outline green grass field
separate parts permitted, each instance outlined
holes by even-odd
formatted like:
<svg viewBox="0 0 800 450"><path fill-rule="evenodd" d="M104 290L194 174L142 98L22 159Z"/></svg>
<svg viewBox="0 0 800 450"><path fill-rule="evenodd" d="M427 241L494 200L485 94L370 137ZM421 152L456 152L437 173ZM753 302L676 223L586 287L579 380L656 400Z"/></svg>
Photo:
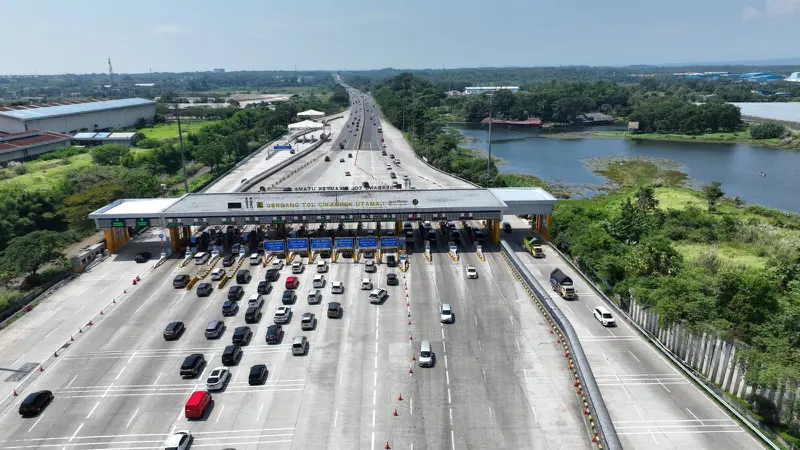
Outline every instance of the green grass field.
<svg viewBox="0 0 800 450"><path fill-rule="evenodd" d="M160 140L174 138L178 138L178 128L177 123L170 123L168 124L161 124L154 127L146 128L139 130L146 138ZM198 131L201 127L217 122L215 121L181 121L181 130L185 137L186 134Z"/></svg>
<svg viewBox="0 0 800 450"><path fill-rule="evenodd" d="M91 154L87 153L70 157L65 160L58 160L42 161L36 160L24 163L28 168L28 173L20 175L0 181L0 183L17 183L31 189L46 188L52 188L62 181L70 170L92 164ZM68 164L63 163L68 160Z"/></svg>
<svg viewBox="0 0 800 450"><path fill-rule="evenodd" d="M626 131L599 131L594 133L595 136L602 137L622 137L636 140L640 139L645 140L655 140L685 142L731 143L739 143L754 146L778 148L797 148L796 141L790 145L786 146L781 139L768 139L756 140L751 138L749 129L733 133L729 132L713 133L709 133L697 135L690 135L671 133L650 133L632 134Z"/></svg>
<svg viewBox="0 0 800 450"><path fill-rule="evenodd" d="M704 253L713 249L721 263L730 266L744 267L750 269L764 269L769 257L759 255L759 246L755 245L730 243L731 242L723 242L714 246L706 244L699 244L683 242L675 242L672 246L682 254L686 261L691 262L695 261Z"/></svg>

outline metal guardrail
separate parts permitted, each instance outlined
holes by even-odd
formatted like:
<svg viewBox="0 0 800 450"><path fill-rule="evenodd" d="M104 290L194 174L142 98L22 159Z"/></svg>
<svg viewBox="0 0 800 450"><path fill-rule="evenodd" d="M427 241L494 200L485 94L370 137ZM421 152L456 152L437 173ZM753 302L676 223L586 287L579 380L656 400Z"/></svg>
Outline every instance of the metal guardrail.
<svg viewBox="0 0 800 450"><path fill-rule="evenodd" d="M283 162L271 168L264 171L237 187L235 192L245 192L275 173L287 167L320 147L325 141L319 140L307 149L297 154Z"/></svg>
<svg viewBox="0 0 800 450"><path fill-rule="evenodd" d="M773 450L781 449L750 421L727 401L724 397L718 394L712 387L707 385L707 380L677 357L659 341L657 337L642 327L634 320L617 303L612 300L585 274L574 264L570 258L549 242L550 247L560 255L564 261L590 285L609 306L616 310L619 316L624 318L628 324L634 328L664 355L678 367L697 384L701 386L706 393L719 403L723 405L727 411L742 423L766 445Z"/></svg>
<svg viewBox="0 0 800 450"><path fill-rule="evenodd" d="M506 255L515 269L522 277L545 308L548 313L562 331L570 346L577 371L584 384L586 396L595 413L601 441L604 447L613 450L621 450L622 446L588 361L572 325L552 299L524 265L506 240L501 240L501 249Z"/></svg>

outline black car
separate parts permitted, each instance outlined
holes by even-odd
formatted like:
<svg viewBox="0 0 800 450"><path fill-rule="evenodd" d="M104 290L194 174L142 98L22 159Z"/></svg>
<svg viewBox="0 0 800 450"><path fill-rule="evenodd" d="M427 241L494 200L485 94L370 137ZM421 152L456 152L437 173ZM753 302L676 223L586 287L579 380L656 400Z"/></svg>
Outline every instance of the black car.
<svg viewBox="0 0 800 450"><path fill-rule="evenodd" d="M212 293L213 289L212 285L210 283L204 282L197 285L197 293L198 297L204 297L208 296Z"/></svg>
<svg viewBox="0 0 800 450"><path fill-rule="evenodd" d="M237 365L241 359L243 355L240 345L230 345L225 347L221 356L221 360L222 364L226 366L230 366Z"/></svg>
<svg viewBox="0 0 800 450"><path fill-rule="evenodd" d="M343 250L342 253L342 257L345 258L352 258L353 254L352 250Z"/></svg>
<svg viewBox="0 0 800 450"><path fill-rule="evenodd" d="M329 156L325 156L325 157L324 161L326 162L330 162L330 158Z"/></svg>
<svg viewBox="0 0 800 450"><path fill-rule="evenodd" d="M389 273L388 275L387 273L387 285L399 285L399 279L397 275L393 273Z"/></svg>
<svg viewBox="0 0 800 450"><path fill-rule="evenodd" d="M252 306L247 308L245 315L245 323L258 323L262 316L262 310L258 307Z"/></svg>
<svg viewBox="0 0 800 450"><path fill-rule="evenodd" d="M259 294L266 295L270 293L272 289L272 284L268 281L260 281L257 288L257 293Z"/></svg>
<svg viewBox="0 0 800 450"><path fill-rule="evenodd" d="M331 251L329 250L324 250L320 252L320 257L323 258L330 258L331 256Z"/></svg>
<svg viewBox="0 0 800 450"><path fill-rule="evenodd" d="M173 287L177 289L181 289L185 288L188 284L191 278L188 274L180 274L175 276L173 280Z"/></svg>
<svg viewBox="0 0 800 450"><path fill-rule="evenodd" d="M177 340L182 334L185 330L184 322L173 322L168 324L163 333L163 338L166 340Z"/></svg>
<svg viewBox="0 0 800 450"><path fill-rule="evenodd" d="M397 267L397 261L395 256L393 255L387 255L386 259L387 261L387 267Z"/></svg>
<svg viewBox="0 0 800 450"><path fill-rule="evenodd" d="M218 320L212 320L207 326L205 333L205 338L210 339L219 338L225 330L225 325L222 321Z"/></svg>
<svg viewBox="0 0 800 450"><path fill-rule="evenodd" d="M252 337L252 329L248 326L243 326L235 328L232 339L233 344L243 345L247 345L250 341Z"/></svg>
<svg viewBox="0 0 800 450"><path fill-rule="evenodd" d="M138 263L144 263L148 261L151 257L152 256L150 252L141 252L136 254L134 260Z"/></svg>
<svg viewBox="0 0 800 450"><path fill-rule="evenodd" d="M180 374L182 378L194 377L198 376L205 364L205 360L203 354L191 354L185 358L180 368Z"/></svg>
<svg viewBox="0 0 800 450"><path fill-rule="evenodd" d="M222 310L222 314L224 317L231 316L235 316L239 309L238 303L234 301L227 301L223 303Z"/></svg>
<svg viewBox="0 0 800 450"><path fill-rule="evenodd" d="M282 304L286 305L293 304L297 301L297 296L294 290L292 290L286 289L282 295Z"/></svg>
<svg viewBox="0 0 800 450"><path fill-rule="evenodd" d="M235 264L236 259L233 255L229 254L224 257L222 261L223 267L229 267Z"/></svg>
<svg viewBox="0 0 800 450"><path fill-rule="evenodd" d="M268 327L266 334L266 343L271 344L275 344L279 343L282 339L284 333L282 329L282 325L274 324Z"/></svg>
<svg viewBox="0 0 800 450"><path fill-rule="evenodd" d="M251 366L249 374L248 379L249 385L258 385L263 384L266 380L268 373L267 366L263 364Z"/></svg>
<svg viewBox="0 0 800 450"><path fill-rule="evenodd" d="M241 299L243 297L244 293L244 288L241 286L236 285L230 287L227 296L228 300L233 301L237 301Z"/></svg>
<svg viewBox="0 0 800 450"><path fill-rule="evenodd" d="M275 282L273 281L278 281L280 277L280 270L276 268L271 268L266 271L265 280Z"/></svg>
<svg viewBox="0 0 800 450"><path fill-rule="evenodd" d="M327 317L330 318L341 318L343 313L341 305L339 302L328 302Z"/></svg>
<svg viewBox="0 0 800 450"><path fill-rule="evenodd" d="M53 392L46 390L30 393L20 405L19 410L20 415L24 417L36 416L42 412L46 406L50 404L54 398Z"/></svg>
<svg viewBox="0 0 800 450"><path fill-rule="evenodd" d="M236 280L238 284L245 284L249 283L252 277L252 276L249 270L245 269L242 269L238 271L236 276Z"/></svg>

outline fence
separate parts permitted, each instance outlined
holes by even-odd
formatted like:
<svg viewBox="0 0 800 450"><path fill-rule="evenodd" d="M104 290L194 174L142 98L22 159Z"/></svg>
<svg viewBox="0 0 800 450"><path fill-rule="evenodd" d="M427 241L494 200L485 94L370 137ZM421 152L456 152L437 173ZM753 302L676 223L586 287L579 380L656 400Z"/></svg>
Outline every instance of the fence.
<svg viewBox="0 0 800 450"><path fill-rule="evenodd" d="M601 297L658 349L700 386L713 398L725 407L770 448L779 449L771 440L777 441L790 450L800 450L775 432L766 424L733 400L729 398L729 394L744 399L755 395L769 402L778 410L782 410L790 416L799 414L794 402L800 393L797 386L784 386L780 389L767 389L751 387L744 382L744 369L735 356L737 348L741 348L743 344L720 339L707 333L696 334L679 325L667 327L661 325L657 314L647 310L634 300L623 300L616 296L619 303L611 300L605 293L611 291L607 283L595 276L590 276L586 273L589 269L584 268L554 246L550 246L599 293ZM595 279L599 281L606 289L597 286Z"/></svg>

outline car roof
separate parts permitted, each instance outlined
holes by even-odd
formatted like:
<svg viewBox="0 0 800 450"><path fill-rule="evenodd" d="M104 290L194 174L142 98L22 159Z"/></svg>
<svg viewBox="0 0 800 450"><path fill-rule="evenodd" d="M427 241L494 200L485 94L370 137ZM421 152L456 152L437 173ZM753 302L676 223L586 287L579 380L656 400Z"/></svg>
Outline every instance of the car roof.
<svg viewBox="0 0 800 450"><path fill-rule="evenodd" d="M238 332L242 332L246 331L251 328L248 326L239 326L241 327L236 327L234 331L235 333Z"/></svg>
<svg viewBox="0 0 800 450"><path fill-rule="evenodd" d="M445 310L450 310L452 309L450 304L449 303L446 303L442 304L442 309Z"/></svg>
<svg viewBox="0 0 800 450"><path fill-rule="evenodd" d="M266 369L266 365L262 364L259 364L251 366L250 371L251 373L255 371L262 371Z"/></svg>
<svg viewBox="0 0 800 450"><path fill-rule="evenodd" d="M293 338L293 344L300 343L305 339L305 336L297 336Z"/></svg>
<svg viewBox="0 0 800 450"><path fill-rule="evenodd" d="M290 307L286 306L281 305L283 306L278 306L276 309L276 311L285 311L289 309L289 308Z"/></svg>
<svg viewBox="0 0 800 450"><path fill-rule="evenodd" d="M209 328L218 326L221 322L222 321L216 320L211 320L213 321L209 322L208 327Z"/></svg>
<svg viewBox="0 0 800 450"><path fill-rule="evenodd" d="M297 279L297 277L295 276L288 276L287 279L287 281L293 281Z"/></svg>
<svg viewBox="0 0 800 450"><path fill-rule="evenodd" d="M341 281L335 281L334 280L333 285L343 285L343 282Z"/></svg>
<svg viewBox="0 0 800 450"><path fill-rule="evenodd" d="M331 302L328 304L329 308L332 307L336 307L340 306L340 303L338 302Z"/></svg>
<svg viewBox="0 0 800 450"><path fill-rule="evenodd" d="M313 313L307 312L302 315L302 319L309 318L313 317Z"/></svg>

